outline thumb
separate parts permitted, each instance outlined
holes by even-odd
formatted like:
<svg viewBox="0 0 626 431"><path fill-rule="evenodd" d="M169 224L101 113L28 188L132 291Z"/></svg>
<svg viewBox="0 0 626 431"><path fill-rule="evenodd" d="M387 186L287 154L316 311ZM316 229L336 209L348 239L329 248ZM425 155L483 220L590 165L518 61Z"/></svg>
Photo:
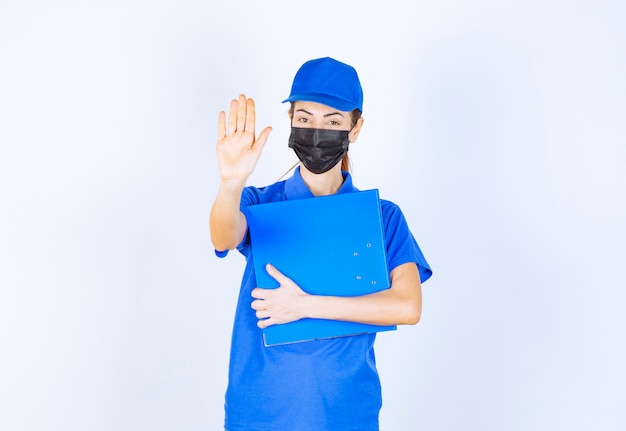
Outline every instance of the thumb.
<svg viewBox="0 0 626 431"><path fill-rule="evenodd" d="M267 141L272 130L272 126L268 126L262 130L256 139L254 146L255 150L259 151L260 153L264 147Z"/></svg>
<svg viewBox="0 0 626 431"><path fill-rule="evenodd" d="M288 277L283 274L271 264L267 263L269 264L266 264L266 269L269 275L281 284L282 284L287 281L291 281Z"/></svg>

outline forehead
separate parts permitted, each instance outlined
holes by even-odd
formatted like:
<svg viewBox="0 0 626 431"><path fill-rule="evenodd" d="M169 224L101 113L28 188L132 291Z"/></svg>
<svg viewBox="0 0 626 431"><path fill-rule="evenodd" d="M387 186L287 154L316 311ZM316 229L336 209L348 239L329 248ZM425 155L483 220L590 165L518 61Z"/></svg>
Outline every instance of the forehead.
<svg viewBox="0 0 626 431"><path fill-rule="evenodd" d="M338 113L346 116L351 113L348 111L341 111L333 107L315 102L301 101L295 101L294 104L294 113L303 112L309 113L313 115L327 115L331 113Z"/></svg>

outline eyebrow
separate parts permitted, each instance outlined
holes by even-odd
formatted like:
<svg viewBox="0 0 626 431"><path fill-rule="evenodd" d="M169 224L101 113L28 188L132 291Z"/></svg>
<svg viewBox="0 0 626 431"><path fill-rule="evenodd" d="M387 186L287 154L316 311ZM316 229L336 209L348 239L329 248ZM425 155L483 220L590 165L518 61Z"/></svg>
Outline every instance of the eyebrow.
<svg viewBox="0 0 626 431"><path fill-rule="evenodd" d="M345 116L342 113L338 112L330 112L332 113L324 114L323 116L324 118L335 115L339 115L343 117ZM301 109L297 109L296 112L303 112L309 115L313 116L314 115L310 112L305 110L305 109L299 108Z"/></svg>

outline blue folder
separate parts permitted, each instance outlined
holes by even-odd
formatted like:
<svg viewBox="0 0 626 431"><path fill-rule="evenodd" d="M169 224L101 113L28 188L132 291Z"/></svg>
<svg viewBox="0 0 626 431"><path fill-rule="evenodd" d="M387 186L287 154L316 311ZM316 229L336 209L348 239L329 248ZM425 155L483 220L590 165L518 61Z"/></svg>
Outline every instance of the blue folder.
<svg viewBox="0 0 626 431"><path fill-rule="evenodd" d="M277 288L279 283L266 272L265 265L270 263L301 287L305 292L316 295L355 296L373 293L390 287L382 225L382 219L378 189L318 197L261 204L246 207L246 215L251 237L251 244L258 287L266 288ZM298 321L280 325L273 325L263 330L264 342L267 346L392 330L397 326L382 326L340 321L317 319L303 319Z"/></svg>

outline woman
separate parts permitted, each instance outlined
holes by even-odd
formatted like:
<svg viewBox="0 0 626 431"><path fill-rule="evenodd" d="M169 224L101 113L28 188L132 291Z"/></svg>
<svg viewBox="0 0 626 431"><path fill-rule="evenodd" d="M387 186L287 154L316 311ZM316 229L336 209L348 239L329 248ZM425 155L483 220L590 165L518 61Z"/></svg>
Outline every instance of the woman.
<svg viewBox="0 0 626 431"><path fill-rule="evenodd" d="M351 66L327 57L309 61L302 65L294 78L290 96L283 102L291 102L290 116L292 129L289 144L302 163L290 178L262 188L244 186L253 171L271 131L268 126L255 136L255 102L242 95L232 101L227 122L225 112L219 113L217 154L220 176L220 185L210 216L211 237L218 256L222 257L235 247L247 258L234 324L228 385L225 407L226 412L225 427L230 431L264 430L317 431L378 430L378 416L382 401L373 348L376 334L370 334L268 347L263 346L262 328L306 318L342 320L377 325L417 324L421 313L421 283L431 276L431 271L409 229L400 209L389 201L381 200L385 240L391 288L376 293L355 297L310 296L276 268L268 264L266 271L281 284L277 289L263 289L256 287L247 223L242 208L255 204L358 191L352 184L347 154L349 144L356 141L364 122L362 114L363 94L357 73Z"/></svg>

